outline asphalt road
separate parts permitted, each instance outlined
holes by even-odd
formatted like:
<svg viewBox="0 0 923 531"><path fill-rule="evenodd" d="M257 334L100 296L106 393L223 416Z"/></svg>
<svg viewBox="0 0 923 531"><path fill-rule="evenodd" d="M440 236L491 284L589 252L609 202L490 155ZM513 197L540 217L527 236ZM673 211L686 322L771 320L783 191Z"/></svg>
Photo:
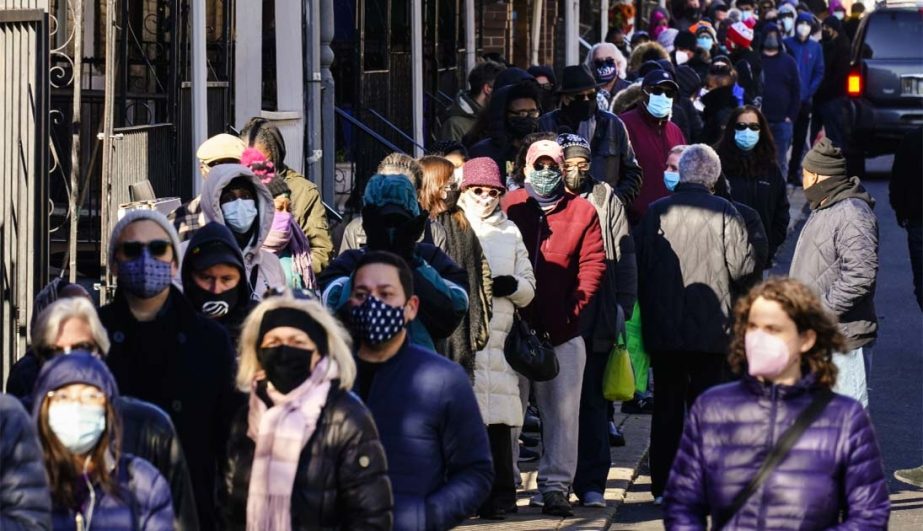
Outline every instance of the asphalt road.
<svg viewBox="0 0 923 531"><path fill-rule="evenodd" d="M880 267L876 295L876 308L879 318L879 338L875 346L870 389L870 408L883 456L886 475L891 493L892 509L889 530L923 530L923 490L899 482L892 477L895 469L915 467L923 463L923 316L913 297L912 276L904 230L897 225L894 214L888 202L888 180L892 157L881 157L868 161L865 185L877 202L875 209L880 225ZM627 494L625 502L617 511L611 530L645 530L662 529L660 508L653 505L646 468L642 468L639 478ZM780 274L786 272L800 226L782 249L775 271Z"/></svg>

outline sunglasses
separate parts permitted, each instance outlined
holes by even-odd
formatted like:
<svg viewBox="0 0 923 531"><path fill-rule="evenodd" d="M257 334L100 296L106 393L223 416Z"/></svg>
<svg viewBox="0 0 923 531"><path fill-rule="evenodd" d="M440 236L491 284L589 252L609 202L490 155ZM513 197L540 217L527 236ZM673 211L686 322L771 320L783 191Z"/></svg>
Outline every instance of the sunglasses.
<svg viewBox="0 0 923 531"><path fill-rule="evenodd" d="M500 196L502 192L496 189L490 188L475 187L470 190L476 195L479 196L489 195L492 198L496 198Z"/></svg>
<svg viewBox="0 0 923 531"><path fill-rule="evenodd" d="M166 240L152 240L148 242L128 241L120 243L117 249L128 259L134 259L140 257L146 247L152 257L160 258L165 256L167 252L172 246L170 242Z"/></svg>
<svg viewBox="0 0 923 531"><path fill-rule="evenodd" d="M546 83L539 84L539 87L543 90L548 91L552 91L554 88L554 84L550 82Z"/></svg>
<svg viewBox="0 0 923 531"><path fill-rule="evenodd" d="M533 169L537 171L548 169L556 171L559 171L559 167L558 164L554 163L535 162L533 165Z"/></svg>
<svg viewBox="0 0 923 531"><path fill-rule="evenodd" d="M540 116L540 112L537 108L533 110L508 111L507 115L511 117L528 118L536 118Z"/></svg>
<svg viewBox="0 0 923 531"><path fill-rule="evenodd" d="M659 86L653 86L648 89L648 93L654 95L661 96L665 96L671 98L675 97L676 93L676 90L672 88Z"/></svg>
<svg viewBox="0 0 923 531"><path fill-rule="evenodd" d="M752 131L760 131L761 127L759 123L753 123L739 122L735 124L735 130L739 131L743 131L749 128Z"/></svg>
<svg viewBox="0 0 923 531"><path fill-rule="evenodd" d="M614 58L608 58L604 60L599 59L595 60L594 61L594 65L597 67L607 66L612 66L616 63Z"/></svg>

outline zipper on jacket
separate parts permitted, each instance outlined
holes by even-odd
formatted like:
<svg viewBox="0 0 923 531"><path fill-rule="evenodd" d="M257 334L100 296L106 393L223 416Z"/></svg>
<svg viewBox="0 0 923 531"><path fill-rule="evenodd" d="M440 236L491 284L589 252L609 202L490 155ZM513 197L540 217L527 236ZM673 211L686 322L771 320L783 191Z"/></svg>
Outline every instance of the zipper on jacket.
<svg viewBox="0 0 923 531"><path fill-rule="evenodd" d="M777 390L777 384L772 384L771 389L770 401L771 399L770 418L769 433L766 455L767 458L775 444L775 433L778 395ZM760 505L758 514L757 529L764 529L765 525L767 502L767 494L768 490L765 483L764 483L760 497Z"/></svg>

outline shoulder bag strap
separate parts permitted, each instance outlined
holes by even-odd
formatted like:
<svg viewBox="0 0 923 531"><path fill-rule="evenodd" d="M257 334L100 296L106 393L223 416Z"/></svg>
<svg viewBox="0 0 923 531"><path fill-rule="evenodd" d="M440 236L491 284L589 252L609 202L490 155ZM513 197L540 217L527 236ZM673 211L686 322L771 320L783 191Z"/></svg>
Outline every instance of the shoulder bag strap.
<svg viewBox="0 0 923 531"><path fill-rule="evenodd" d="M768 477L782 461L807 429L820 415L835 395L830 389L818 391L813 400L799 415L793 424L783 433L775 446L768 455L757 473L743 490L738 493L731 506L713 519L713 529L721 529L730 521L763 484Z"/></svg>

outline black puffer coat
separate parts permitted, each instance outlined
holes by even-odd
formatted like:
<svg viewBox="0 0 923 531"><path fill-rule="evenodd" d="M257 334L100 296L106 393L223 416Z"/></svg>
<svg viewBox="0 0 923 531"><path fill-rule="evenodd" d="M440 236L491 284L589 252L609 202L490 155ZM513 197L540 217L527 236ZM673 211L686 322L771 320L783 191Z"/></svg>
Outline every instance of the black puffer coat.
<svg viewBox="0 0 923 531"><path fill-rule="evenodd" d="M325 406L312 437L301 453L291 499L292 529L391 529L393 497L387 473L387 462L374 422L368 410L355 395L339 388L338 382L334 380ZM245 529L247 500L255 443L247 436L249 407L244 407L234 419L228 446L228 465L222 490L227 499L224 508L225 529Z"/></svg>
<svg viewBox="0 0 923 531"><path fill-rule="evenodd" d="M27 413L16 399L8 395L0 394L0 530L35 530L51 529L51 500L48 482L45 472L42 451L34 423Z"/></svg>
<svg viewBox="0 0 923 531"><path fill-rule="evenodd" d="M635 231L635 239L639 278L639 302L642 314L644 344L649 352L681 352L726 353L733 294L738 292L745 277L753 272L755 263L744 220L731 203L714 195L702 184L680 183L673 194L651 204Z"/></svg>
<svg viewBox="0 0 923 531"><path fill-rule="evenodd" d="M769 239L769 250L768 261L764 265L768 267L777 250L786 239L790 219L789 204L787 194L786 183L779 169L773 165L773 167L760 169L752 175L747 175L731 171L727 171L727 177L731 185L731 195L735 201L745 204L758 212L764 228Z"/></svg>

